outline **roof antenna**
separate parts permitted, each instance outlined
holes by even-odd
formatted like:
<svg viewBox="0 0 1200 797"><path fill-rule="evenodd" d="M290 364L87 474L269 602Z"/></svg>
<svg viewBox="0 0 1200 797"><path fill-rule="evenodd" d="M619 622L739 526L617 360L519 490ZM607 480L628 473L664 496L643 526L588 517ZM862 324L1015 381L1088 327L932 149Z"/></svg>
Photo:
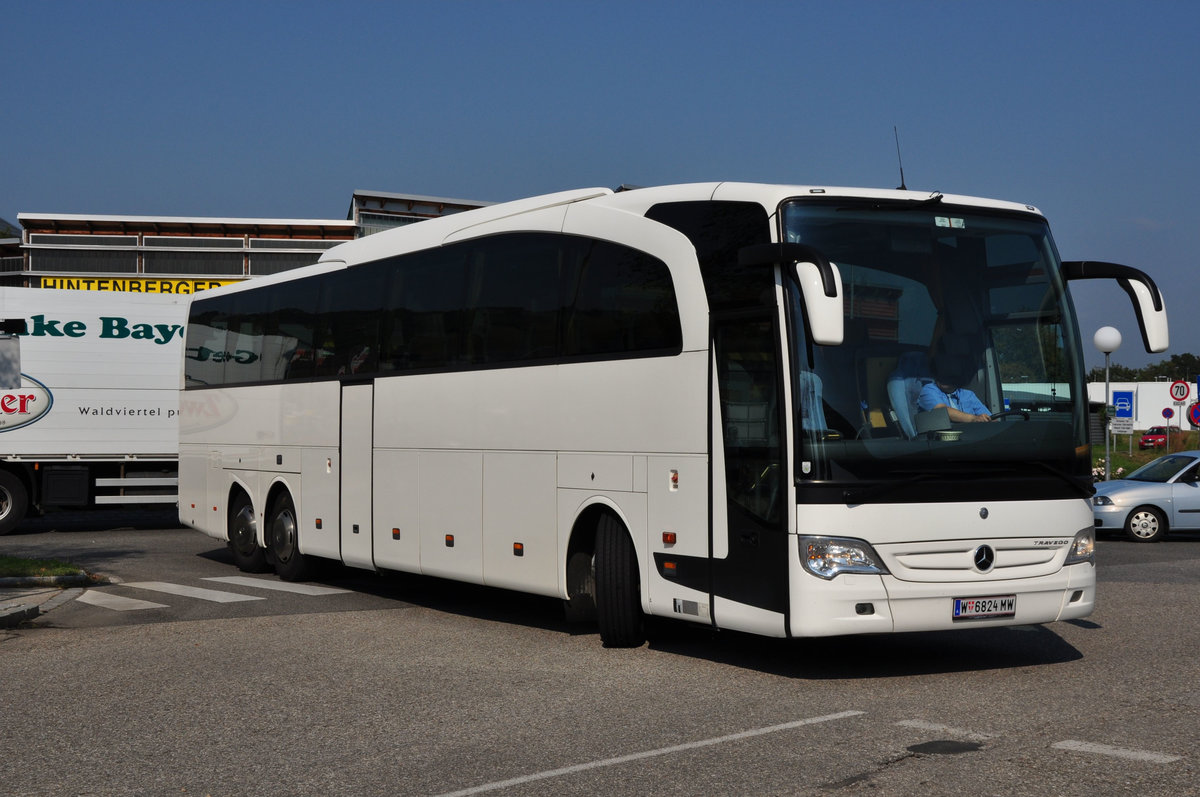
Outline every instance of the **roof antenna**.
<svg viewBox="0 0 1200 797"><path fill-rule="evenodd" d="M905 182L904 174L897 128L895 125L893 127L899 165L901 181L898 190L907 190Z"/></svg>

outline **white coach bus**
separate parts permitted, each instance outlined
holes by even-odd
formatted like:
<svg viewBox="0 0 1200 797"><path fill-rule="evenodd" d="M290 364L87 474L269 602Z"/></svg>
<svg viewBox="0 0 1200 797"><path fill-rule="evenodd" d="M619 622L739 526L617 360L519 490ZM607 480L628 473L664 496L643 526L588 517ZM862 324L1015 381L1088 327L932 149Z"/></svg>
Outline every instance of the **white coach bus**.
<svg viewBox="0 0 1200 797"><path fill-rule="evenodd" d="M1148 351L1167 348L1162 296L1145 273L1118 264L1060 261L1043 216L1031 206L934 193L722 183L559 193L456 214L339 245L310 267L195 296L190 307L181 402L179 506L184 523L229 543L239 567L301 580L318 557L368 569L412 572L560 597L574 616L595 616L606 646L641 645L646 614L775 636L839 635L1043 623L1089 615L1095 596L1088 409L1081 341L1066 283L1096 277L1118 280L1134 301ZM971 423L953 407L969 390L986 408ZM950 403L928 408L921 391L938 384Z"/></svg>

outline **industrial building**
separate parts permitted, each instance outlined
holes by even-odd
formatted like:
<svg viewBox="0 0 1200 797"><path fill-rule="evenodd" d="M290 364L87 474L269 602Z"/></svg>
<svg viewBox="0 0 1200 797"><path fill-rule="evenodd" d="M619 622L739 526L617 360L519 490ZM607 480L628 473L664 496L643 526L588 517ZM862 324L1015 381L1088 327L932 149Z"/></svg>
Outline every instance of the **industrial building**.
<svg viewBox="0 0 1200 797"><path fill-rule="evenodd" d="M345 241L397 227L490 204L484 202L372 191L355 191L345 220L337 220L18 213L19 231L1 223L9 232L0 232L0 285L28 287L152 293L190 293L228 283L279 272L316 262L324 251Z"/></svg>

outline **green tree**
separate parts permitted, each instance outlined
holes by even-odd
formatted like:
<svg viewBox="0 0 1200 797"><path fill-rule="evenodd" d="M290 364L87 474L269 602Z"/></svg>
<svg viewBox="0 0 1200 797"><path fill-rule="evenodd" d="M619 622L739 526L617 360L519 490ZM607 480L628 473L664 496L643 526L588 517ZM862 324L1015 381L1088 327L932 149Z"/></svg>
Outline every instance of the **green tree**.
<svg viewBox="0 0 1200 797"><path fill-rule="evenodd" d="M1110 381L1155 381L1159 378L1172 381L1176 380L1193 381L1200 373L1200 357L1191 353L1173 355L1168 359L1137 369L1117 364L1110 364ZM1089 381L1096 382L1104 381L1105 376L1103 366L1096 366L1089 371L1087 377Z"/></svg>

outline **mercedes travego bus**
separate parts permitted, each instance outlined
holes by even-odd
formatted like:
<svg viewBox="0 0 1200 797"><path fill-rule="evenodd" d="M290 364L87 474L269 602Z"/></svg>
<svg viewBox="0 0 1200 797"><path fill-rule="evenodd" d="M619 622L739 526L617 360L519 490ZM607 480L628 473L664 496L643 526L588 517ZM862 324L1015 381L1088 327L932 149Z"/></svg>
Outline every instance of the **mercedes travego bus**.
<svg viewBox="0 0 1200 797"><path fill-rule="evenodd" d="M625 190L579 190L494 205L362 238L329 250L316 265L196 295L190 306L181 401L179 493L182 521L229 544L239 567L302 580L318 558L379 571L405 571L559 597L572 617L595 618L606 646L641 645L646 614L778 637L881 633L1044 623L1089 615L1095 601L1091 469L1083 350L1068 285L1076 279L1116 279L1134 301L1147 351L1162 352L1169 342L1162 296L1144 272L1106 262L1061 262L1044 217L1032 206L939 193L722 183Z"/></svg>

